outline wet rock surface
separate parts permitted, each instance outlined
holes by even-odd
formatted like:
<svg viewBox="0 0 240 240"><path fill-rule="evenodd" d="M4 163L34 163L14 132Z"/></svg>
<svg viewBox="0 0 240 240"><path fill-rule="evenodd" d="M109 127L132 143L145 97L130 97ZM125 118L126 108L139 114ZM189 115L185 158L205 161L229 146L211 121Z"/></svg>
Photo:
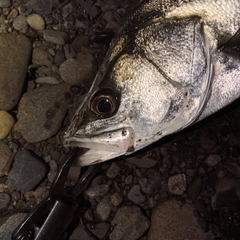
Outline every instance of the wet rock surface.
<svg viewBox="0 0 240 240"><path fill-rule="evenodd" d="M9 119L0 118L0 239L10 239L11 233L24 216L28 212L47 195L58 168L69 149L63 148L63 135L75 110L81 102L81 97L88 89L109 47L109 39L102 41L100 30L116 32L123 22L124 17L139 1L135 0L129 1L75 1L42 0L44 1L20 0L11 1L4 0L0 2L0 52L1 56L0 73L0 109ZM159 239L170 240L181 239L238 240L240 235L240 214L239 210L240 198L240 120L240 104L239 100L226 109L194 126L174 135L170 136L135 154L116 160L107 162L102 165L99 173L93 180L84 193L84 211L68 239L84 239L88 240L105 239ZM67 184L75 184L82 170L76 166L72 166Z"/></svg>

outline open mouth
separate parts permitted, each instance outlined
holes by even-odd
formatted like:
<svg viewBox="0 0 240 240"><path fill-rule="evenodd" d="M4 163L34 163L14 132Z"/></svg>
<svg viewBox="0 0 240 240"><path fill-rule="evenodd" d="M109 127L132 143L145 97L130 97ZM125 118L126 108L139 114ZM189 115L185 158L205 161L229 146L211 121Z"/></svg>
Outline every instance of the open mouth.
<svg viewBox="0 0 240 240"><path fill-rule="evenodd" d="M134 144L134 133L132 128L123 128L114 131L110 131L106 132L93 136L78 136L76 135L71 137L67 137L64 142L65 146L86 148L86 150L84 154L79 157L78 164L84 166L98 163L106 161L125 154L132 151Z"/></svg>

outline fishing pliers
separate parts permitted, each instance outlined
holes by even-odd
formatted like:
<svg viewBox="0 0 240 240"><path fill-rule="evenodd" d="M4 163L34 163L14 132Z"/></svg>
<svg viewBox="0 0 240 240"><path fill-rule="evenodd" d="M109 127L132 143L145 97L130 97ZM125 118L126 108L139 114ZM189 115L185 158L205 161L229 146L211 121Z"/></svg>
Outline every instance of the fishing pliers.
<svg viewBox="0 0 240 240"><path fill-rule="evenodd" d="M69 169L79 155L79 148L74 148L67 154L56 175L52 183L48 196L32 209L15 230L12 235L12 240L52 240L65 239L66 232L73 220L75 213L82 206L79 206L79 195L80 197L100 168L99 164L90 166L80 177L78 181L74 186L67 188L65 186Z"/></svg>

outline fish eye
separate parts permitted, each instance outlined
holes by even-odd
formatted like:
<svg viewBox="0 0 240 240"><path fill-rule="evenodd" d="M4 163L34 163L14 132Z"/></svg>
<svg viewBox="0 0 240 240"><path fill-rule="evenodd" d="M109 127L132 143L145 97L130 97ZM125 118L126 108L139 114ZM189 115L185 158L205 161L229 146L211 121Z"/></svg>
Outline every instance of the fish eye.
<svg viewBox="0 0 240 240"><path fill-rule="evenodd" d="M91 106L90 104L91 111L101 117L109 117L115 114L117 109L117 101L118 99L115 93L114 94L111 90L105 89L107 90L102 90L96 93L93 97L91 101Z"/></svg>

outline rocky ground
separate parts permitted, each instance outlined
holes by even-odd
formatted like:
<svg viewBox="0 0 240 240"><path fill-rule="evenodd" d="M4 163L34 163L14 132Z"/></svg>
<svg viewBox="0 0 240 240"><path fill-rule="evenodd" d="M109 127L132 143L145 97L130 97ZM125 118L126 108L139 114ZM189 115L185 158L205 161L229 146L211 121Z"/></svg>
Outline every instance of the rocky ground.
<svg viewBox="0 0 240 240"><path fill-rule="evenodd" d="M117 32L125 17L139 1L97 0L50 0L35 1L29 0L0 0L0 9L0 148L0 239L9 240L12 232L29 210L47 196L51 184L58 168L68 150L62 146L63 135L78 104L83 93L87 91L106 53L112 34ZM240 108L237 102L213 116L180 133L168 137L136 154L103 164L101 173L95 178L84 194L88 202L80 223L72 233L69 239L73 240L81 238L86 240L99 239L181 240L186 239L203 240L240 240ZM81 168L74 166L70 170L69 179L74 182L79 176Z"/></svg>

